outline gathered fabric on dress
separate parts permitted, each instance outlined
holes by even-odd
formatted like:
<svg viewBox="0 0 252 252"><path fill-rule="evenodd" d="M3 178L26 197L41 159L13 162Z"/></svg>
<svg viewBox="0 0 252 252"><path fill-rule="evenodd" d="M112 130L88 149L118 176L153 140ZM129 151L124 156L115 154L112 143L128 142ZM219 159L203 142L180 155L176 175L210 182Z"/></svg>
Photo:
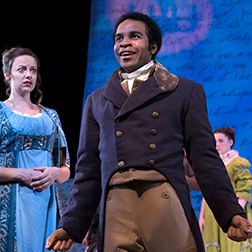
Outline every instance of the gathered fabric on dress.
<svg viewBox="0 0 252 252"><path fill-rule="evenodd" d="M51 115L54 114L55 118L58 118L56 112L52 110L41 109L41 113L35 116L30 116L13 111L1 102L0 107L2 118L2 122L0 130L0 159L5 159L5 166L3 161L1 166L9 167L24 168L26 169L38 167L48 167L57 166L53 161L59 160L58 153L55 158L55 150L66 146L66 142L63 131L59 129L60 123L54 120ZM27 252L48 251L44 248L47 237L57 228L57 204L55 186L54 182L49 188L42 191L34 191L21 182L14 184L7 185L1 183L1 192L7 189L13 193L10 197L12 203L10 206L12 212L11 217L7 212L6 216L7 222L1 220L0 227L0 244L4 244L8 241L10 247L4 247L4 245L0 245L0 251L10 251ZM15 226L12 230L5 228L6 224ZM4 208L0 203L0 214L4 213ZM12 154L10 159L11 163L7 162L9 154ZM1 233L4 234L2 238Z"/></svg>
<svg viewBox="0 0 252 252"><path fill-rule="evenodd" d="M206 250L206 252L252 252L252 239L248 239L243 242L235 242L228 238L226 233L224 233L216 221L207 203L205 203L204 215L205 221L204 229L203 234L203 239ZM223 160L226 166L227 171L237 197L247 200L244 210L246 212L248 221L252 224L252 215L250 205L251 199L251 195L250 191L252 187L252 177L250 171L250 164L248 160L239 156L234 150L231 150L228 156L233 158L226 159Z"/></svg>

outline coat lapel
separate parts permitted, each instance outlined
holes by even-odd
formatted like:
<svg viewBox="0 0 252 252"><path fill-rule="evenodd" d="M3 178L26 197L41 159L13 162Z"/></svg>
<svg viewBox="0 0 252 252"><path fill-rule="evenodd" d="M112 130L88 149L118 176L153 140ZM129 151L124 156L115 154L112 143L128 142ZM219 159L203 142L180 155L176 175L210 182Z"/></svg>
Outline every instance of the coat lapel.
<svg viewBox="0 0 252 252"><path fill-rule="evenodd" d="M157 86L155 79L152 75L149 79L145 81L131 94L123 105L116 117L115 119L116 119L131 111L135 109L154 97L164 92Z"/></svg>
<svg viewBox="0 0 252 252"><path fill-rule="evenodd" d="M168 72L162 65L155 61L156 65L155 70L153 75L151 76L145 81L129 96L125 93L120 84L120 79L118 73L118 69L114 72L108 80L103 93L106 98L111 101L114 105L120 109L119 112L115 118L116 119L131 111L135 109L154 97L162 93L167 92L172 92L177 86L179 81L178 77Z"/></svg>
<svg viewBox="0 0 252 252"><path fill-rule="evenodd" d="M120 79L118 73L118 69L114 71L114 72L108 80L106 85L105 85L103 93L104 97L114 104L116 107L121 108L125 102L128 98L128 96L122 88L120 84Z"/></svg>

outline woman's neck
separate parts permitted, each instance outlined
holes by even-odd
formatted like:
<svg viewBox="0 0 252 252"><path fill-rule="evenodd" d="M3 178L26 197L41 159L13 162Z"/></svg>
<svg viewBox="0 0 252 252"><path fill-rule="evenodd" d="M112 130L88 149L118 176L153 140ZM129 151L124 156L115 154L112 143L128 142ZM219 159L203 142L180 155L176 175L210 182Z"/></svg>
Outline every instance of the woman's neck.
<svg viewBox="0 0 252 252"><path fill-rule="evenodd" d="M221 158L225 165L226 165L232 161L234 159L239 156L239 155L238 151L232 149L230 150L229 151L225 153L220 155Z"/></svg>
<svg viewBox="0 0 252 252"><path fill-rule="evenodd" d="M30 97L30 96L23 97L18 95L12 94L10 96L4 103L12 110L27 114L32 115L30 116L36 115L41 112L39 107L31 102Z"/></svg>

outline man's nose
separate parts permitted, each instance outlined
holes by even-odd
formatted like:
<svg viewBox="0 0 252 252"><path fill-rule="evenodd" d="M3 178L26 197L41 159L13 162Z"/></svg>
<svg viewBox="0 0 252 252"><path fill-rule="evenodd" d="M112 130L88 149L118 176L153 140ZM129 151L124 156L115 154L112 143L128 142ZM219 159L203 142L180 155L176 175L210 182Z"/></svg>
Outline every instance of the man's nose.
<svg viewBox="0 0 252 252"><path fill-rule="evenodd" d="M131 42L128 38L124 38L120 46L124 48L129 47L127 46L132 46Z"/></svg>

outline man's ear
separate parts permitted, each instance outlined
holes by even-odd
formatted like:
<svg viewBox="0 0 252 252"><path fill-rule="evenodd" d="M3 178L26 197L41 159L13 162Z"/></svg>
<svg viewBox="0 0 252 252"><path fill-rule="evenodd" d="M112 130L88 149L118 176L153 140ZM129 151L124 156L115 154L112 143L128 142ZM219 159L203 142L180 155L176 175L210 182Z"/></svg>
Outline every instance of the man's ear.
<svg viewBox="0 0 252 252"><path fill-rule="evenodd" d="M158 48L157 44L153 44L151 47L150 51L153 56L157 51L157 47Z"/></svg>

